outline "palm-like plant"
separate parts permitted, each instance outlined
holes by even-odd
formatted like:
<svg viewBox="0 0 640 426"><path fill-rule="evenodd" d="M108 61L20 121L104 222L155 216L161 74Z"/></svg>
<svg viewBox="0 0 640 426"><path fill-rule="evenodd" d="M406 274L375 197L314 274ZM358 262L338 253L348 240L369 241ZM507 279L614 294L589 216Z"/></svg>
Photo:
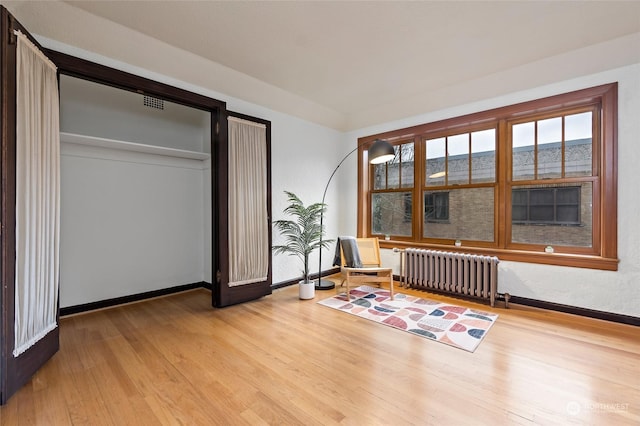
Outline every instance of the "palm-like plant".
<svg viewBox="0 0 640 426"><path fill-rule="evenodd" d="M334 240L322 240L324 230L321 225L321 217L326 210L326 204L322 203L315 203L305 207L301 200L292 192L284 191L290 204L284 209L283 213L294 217L296 220L278 220L274 221L274 226L284 237L286 241L286 245L276 245L272 247L275 254L286 254L297 257L302 261L304 266L303 275L303 283L309 283L309 255L317 248L327 248Z"/></svg>

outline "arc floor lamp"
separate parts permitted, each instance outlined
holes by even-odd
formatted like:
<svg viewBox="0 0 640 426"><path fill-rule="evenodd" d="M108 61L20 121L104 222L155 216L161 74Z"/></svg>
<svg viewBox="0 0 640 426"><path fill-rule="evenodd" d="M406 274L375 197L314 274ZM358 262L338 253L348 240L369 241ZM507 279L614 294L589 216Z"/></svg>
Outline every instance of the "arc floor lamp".
<svg viewBox="0 0 640 426"><path fill-rule="evenodd" d="M395 151L392 145L386 141L377 138L372 145L368 149L368 159L370 164L378 164L385 163L395 158ZM318 290L327 290L335 288L335 284L330 281L321 279L322 261L322 238L323 232L321 232L319 248L319 268L318 279L315 288ZM322 199L322 204L324 205L327 191L330 183L333 177L339 168L348 157L367 142L361 144L345 155L345 157L340 161L331 174L325 187ZM320 229L323 230L323 224L324 208L320 217Z"/></svg>

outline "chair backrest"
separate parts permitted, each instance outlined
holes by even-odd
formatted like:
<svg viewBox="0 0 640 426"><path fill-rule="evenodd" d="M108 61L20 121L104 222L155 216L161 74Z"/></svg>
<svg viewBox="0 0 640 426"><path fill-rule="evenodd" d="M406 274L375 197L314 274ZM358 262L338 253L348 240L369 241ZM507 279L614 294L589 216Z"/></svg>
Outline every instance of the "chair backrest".
<svg viewBox="0 0 640 426"><path fill-rule="evenodd" d="M379 242L378 238L356 238L356 242L357 244L361 262L363 267L381 267ZM342 261L342 265L345 265L344 255L341 250Z"/></svg>

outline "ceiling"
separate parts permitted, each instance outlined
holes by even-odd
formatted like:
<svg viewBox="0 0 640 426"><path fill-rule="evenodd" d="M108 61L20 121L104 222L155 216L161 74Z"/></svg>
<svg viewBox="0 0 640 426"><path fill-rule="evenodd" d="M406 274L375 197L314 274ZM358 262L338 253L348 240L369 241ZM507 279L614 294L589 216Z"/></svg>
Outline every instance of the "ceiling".
<svg viewBox="0 0 640 426"><path fill-rule="evenodd" d="M371 109L402 104L403 100L418 95L428 97L431 92L498 73L550 57L640 32L640 1L376 1L125 1L65 1L70 5L217 63L331 110L347 118ZM242 98L240 93L228 94Z"/></svg>

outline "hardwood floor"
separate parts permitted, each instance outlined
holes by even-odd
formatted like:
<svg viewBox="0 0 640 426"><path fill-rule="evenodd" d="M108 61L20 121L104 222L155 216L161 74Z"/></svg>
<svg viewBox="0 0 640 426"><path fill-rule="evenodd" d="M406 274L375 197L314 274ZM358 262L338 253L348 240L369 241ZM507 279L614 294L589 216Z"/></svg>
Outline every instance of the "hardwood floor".
<svg viewBox="0 0 640 426"><path fill-rule="evenodd" d="M0 411L1 425L174 425L299 424L396 425L564 425L569 424L640 425L640 330L635 327L512 305L508 310L401 288L397 290L499 313L500 318L473 354L318 305L316 301L333 295L333 291L317 292L315 301L299 301L295 285L253 302L221 309L210 308L210 292L200 289L144 302L60 319L61 350Z"/></svg>

